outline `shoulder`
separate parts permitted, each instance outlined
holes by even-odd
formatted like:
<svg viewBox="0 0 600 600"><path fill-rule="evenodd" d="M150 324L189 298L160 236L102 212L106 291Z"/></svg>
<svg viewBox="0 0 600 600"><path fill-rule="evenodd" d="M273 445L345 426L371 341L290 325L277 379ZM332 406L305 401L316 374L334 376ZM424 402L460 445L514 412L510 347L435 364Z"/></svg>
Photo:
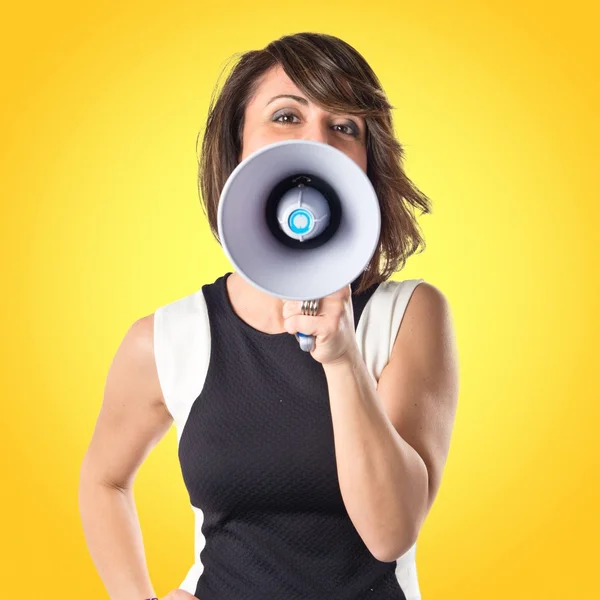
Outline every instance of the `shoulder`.
<svg viewBox="0 0 600 600"><path fill-rule="evenodd" d="M435 305L440 306L446 303L447 301L445 294L436 286L424 280L418 280L420 283L416 286L414 294L416 299L415 302L423 303L427 303L431 306Z"/></svg>
<svg viewBox="0 0 600 600"><path fill-rule="evenodd" d="M414 288L411 294L406 307L405 319L421 323L423 326L428 322L439 320L449 316L450 308L449 302L447 296L436 286L423 280L408 280L415 281Z"/></svg>
<svg viewBox="0 0 600 600"><path fill-rule="evenodd" d="M202 291L198 290L192 293L156 308L154 312L138 318L129 327L121 343L119 354L126 366L131 378L137 380L155 400L153 402L162 404L169 410L167 395L173 386L172 378L177 375L174 365L177 361L181 352L186 350L194 337L191 333L204 313Z"/></svg>
<svg viewBox="0 0 600 600"><path fill-rule="evenodd" d="M441 362L455 362L457 353L454 326L450 303L445 293L438 287L421 279L410 295L403 316L392 350L392 354L416 355L420 353L425 353L436 357Z"/></svg>
<svg viewBox="0 0 600 600"><path fill-rule="evenodd" d="M411 314L419 310L415 305L419 306L423 310L424 305L429 305L434 302L433 298L439 291L433 286L421 278L412 279L396 280L389 279L382 282L378 285L367 304L364 317L364 327L374 328L378 330L384 330L391 335L390 343L395 339L397 331L404 319L409 305Z"/></svg>
<svg viewBox="0 0 600 600"><path fill-rule="evenodd" d="M403 323L408 321L424 323L429 320L443 317L448 314L450 309L447 297L439 288L421 278L398 280L388 280L382 283L377 290L376 296L388 297L394 309L402 318Z"/></svg>
<svg viewBox="0 0 600 600"><path fill-rule="evenodd" d="M173 345L178 346L192 339L191 332L199 333L204 331L208 323L208 317L206 301L202 288L193 292L170 302L157 308L154 313L147 318L152 320L153 337L156 352L161 353L163 349Z"/></svg>
<svg viewBox="0 0 600 600"><path fill-rule="evenodd" d="M152 313L136 320L129 326L120 344L111 368L111 374L115 373L120 377L126 378L130 384L140 389L152 404L164 404L164 401L156 367L154 348L154 314Z"/></svg>
<svg viewBox="0 0 600 600"><path fill-rule="evenodd" d="M131 324L126 332L122 342L122 347L128 354L133 361L140 366L148 365L153 361L154 355L154 312L138 319Z"/></svg>
<svg viewBox="0 0 600 600"><path fill-rule="evenodd" d="M406 315L409 319L414 319L423 322L435 318L440 318L449 312L449 303L447 297L439 288L432 284L423 280L411 280L419 282L414 285L414 289L407 304Z"/></svg>
<svg viewBox="0 0 600 600"><path fill-rule="evenodd" d="M375 329L379 345L385 344L385 351L380 352L391 359L398 354L409 354L413 356L418 352L430 353L437 350L443 344L443 350L451 350L450 354L455 353L452 347L454 343L454 332L450 304L447 297L440 288L420 278L397 281L388 280L380 284L375 295L364 325Z"/></svg>
<svg viewBox="0 0 600 600"><path fill-rule="evenodd" d="M177 422L182 423L189 406L189 398L196 398L201 391L208 368L211 349L210 322L203 287L158 308L154 311L152 332L148 322L146 335L153 338L153 358L165 405Z"/></svg>
<svg viewBox="0 0 600 600"><path fill-rule="evenodd" d="M366 363L373 380L378 381L385 367L392 356L398 337L399 330L414 329L414 319L420 320L416 312L422 313L426 312L426 305L430 302L430 298L435 289L421 278L398 280L389 279L381 282L370 297L364 309L360 315L356 331L357 342L362 356ZM406 318L407 306L411 304L408 319ZM426 296L424 305L422 301L422 296ZM411 325L405 324L412 321Z"/></svg>

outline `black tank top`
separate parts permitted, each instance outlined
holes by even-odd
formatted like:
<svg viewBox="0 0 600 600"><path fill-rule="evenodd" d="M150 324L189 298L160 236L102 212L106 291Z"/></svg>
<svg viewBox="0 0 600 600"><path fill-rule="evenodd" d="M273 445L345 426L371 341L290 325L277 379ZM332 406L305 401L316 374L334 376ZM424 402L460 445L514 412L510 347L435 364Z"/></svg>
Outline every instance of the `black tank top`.
<svg viewBox="0 0 600 600"><path fill-rule="evenodd" d="M269 334L258 331L242 320L234 311L225 286L229 273L202 287L210 330L210 357L202 390L192 405L179 438L179 460L192 506L199 509L204 546L200 551L201 572L195 583L195 597L204 600L407 600L395 574L396 562L380 562L370 553L350 520L341 495L337 474L333 430L326 378L322 365L300 349L296 338L289 333ZM356 296L356 282L352 284L355 328L366 305L377 285Z"/></svg>

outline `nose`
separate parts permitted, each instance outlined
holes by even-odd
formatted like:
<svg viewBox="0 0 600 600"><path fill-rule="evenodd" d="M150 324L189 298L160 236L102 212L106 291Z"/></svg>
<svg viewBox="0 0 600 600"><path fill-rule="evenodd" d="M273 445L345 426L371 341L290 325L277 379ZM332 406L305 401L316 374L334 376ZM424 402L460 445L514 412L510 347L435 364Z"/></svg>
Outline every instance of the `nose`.
<svg viewBox="0 0 600 600"><path fill-rule="evenodd" d="M329 144L330 142L330 136L331 132L327 124L318 120L314 120L313 122L307 125L304 132L303 139Z"/></svg>

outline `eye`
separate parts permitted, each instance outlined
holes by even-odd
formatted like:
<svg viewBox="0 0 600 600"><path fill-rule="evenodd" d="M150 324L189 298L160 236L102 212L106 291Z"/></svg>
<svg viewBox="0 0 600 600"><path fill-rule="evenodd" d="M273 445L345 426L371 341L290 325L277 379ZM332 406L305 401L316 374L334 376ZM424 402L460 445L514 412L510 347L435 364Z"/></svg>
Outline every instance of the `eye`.
<svg viewBox="0 0 600 600"><path fill-rule="evenodd" d="M292 112L279 112L273 117L273 121L285 125L292 124L296 123L300 121L298 117ZM297 119L296 121L292 121L292 119Z"/></svg>
<svg viewBox="0 0 600 600"><path fill-rule="evenodd" d="M338 123L333 126L333 128L342 133L346 135L357 137L359 133L357 126L354 124L348 124Z"/></svg>

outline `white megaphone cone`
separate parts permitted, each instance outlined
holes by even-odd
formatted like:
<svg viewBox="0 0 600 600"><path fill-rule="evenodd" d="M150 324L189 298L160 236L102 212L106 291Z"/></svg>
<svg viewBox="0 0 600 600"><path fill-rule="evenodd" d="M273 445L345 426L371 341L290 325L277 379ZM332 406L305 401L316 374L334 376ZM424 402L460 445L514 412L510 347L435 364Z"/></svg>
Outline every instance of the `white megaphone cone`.
<svg viewBox="0 0 600 600"><path fill-rule="evenodd" d="M219 202L217 222L220 241L227 256L240 275L258 289L278 298L293 300L320 299L341 289L356 279L370 262L379 241L381 218L378 200L370 180L360 167L344 153L327 144L304 140L287 140L263 147L239 163L225 183ZM314 337L297 334L302 350L309 351L314 347Z"/></svg>

